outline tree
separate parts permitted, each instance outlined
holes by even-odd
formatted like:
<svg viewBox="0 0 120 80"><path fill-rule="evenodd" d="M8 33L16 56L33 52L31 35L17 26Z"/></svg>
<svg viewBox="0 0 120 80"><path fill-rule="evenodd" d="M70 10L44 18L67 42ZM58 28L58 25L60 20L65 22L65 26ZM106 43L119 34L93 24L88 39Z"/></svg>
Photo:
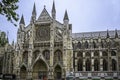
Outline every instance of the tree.
<svg viewBox="0 0 120 80"><path fill-rule="evenodd" d="M4 32L0 32L0 47L4 47L6 44L7 42L8 44L8 38L6 37L6 33Z"/></svg>
<svg viewBox="0 0 120 80"><path fill-rule="evenodd" d="M0 14L6 17L8 21L10 21L12 23L16 26L17 26L15 23L17 20L18 22L19 16L16 12L16 11L18 8L17 2L19 2L19 0L0 0ZM14 23L14 21L15 21L15 22Z"/></svg>

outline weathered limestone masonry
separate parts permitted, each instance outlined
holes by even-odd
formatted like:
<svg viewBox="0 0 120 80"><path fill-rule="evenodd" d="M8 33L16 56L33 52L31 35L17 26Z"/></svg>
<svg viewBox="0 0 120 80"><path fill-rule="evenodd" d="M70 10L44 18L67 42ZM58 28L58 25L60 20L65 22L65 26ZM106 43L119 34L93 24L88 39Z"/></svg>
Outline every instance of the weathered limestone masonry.
<svg viewBox="0 0 120 80"><path fill-rule="evenodd" d="M75 78L79 80L86 79L92 80L93 79L101 80L110 79L116 80L120 79L120 49L120 30L110 31L89 32L83 33L72 33L72 24L69 23L69 18L66 10L65 13L63 20L63 23L60 23L60 22L56 20L56 14L55 3L53 2L51 13L52 17L47 11L45 6L37 19L36 16L37 16L36 7L34 3L31 19L29 25L25 26L24 16L22 15L17 34L17 42L13 48L14 48L13 67L13 73L16 74L18 79L21 80L31 79L33 80L44 79L46 78L50 80L57 80L64 79L67 77L69 77L69 73L73 72L73 74L72 74Z"/></svg>

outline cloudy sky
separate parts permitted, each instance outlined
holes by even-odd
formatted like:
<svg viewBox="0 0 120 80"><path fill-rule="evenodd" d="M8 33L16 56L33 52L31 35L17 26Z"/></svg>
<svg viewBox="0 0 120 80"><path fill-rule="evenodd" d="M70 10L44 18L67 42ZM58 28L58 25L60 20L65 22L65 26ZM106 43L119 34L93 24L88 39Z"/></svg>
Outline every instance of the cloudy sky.
<svg viewBox="0 0 120 80"><path fill-rule="evenodd" d="M63 21L64 13L66 9L67 9L70 22L73 26L73 33L82 32L102 31L109 30L113 30L117 29L120 30L120 0L54 0L55 1L56 11L57 20L61 22L62 23ZM22 13L24 16L26 25L28 25L30 21L30 19L32 12L34 1L36 5L37 15L37 19L44 7L45 4L46 6L46 8L50 15L51 15L51 10L53 2L53 0L24 0L20 0L19 4L18 2L19 8L17 11L21 18ZM13 40L17 41L16 40L17 30L19 26L15 27L11 23L6 20L6 18L0 15L0 30L7 32L8 30L9 34L8 34L10 42ZM18 23L19 25L19 22Z"/></svg>

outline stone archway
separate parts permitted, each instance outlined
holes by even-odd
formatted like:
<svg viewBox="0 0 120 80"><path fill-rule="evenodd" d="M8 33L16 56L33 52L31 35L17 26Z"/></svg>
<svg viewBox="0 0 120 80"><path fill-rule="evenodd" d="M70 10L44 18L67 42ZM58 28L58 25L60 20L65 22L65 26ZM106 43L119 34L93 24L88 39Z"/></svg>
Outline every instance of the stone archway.
<svg viewBox="0 0 120 80"><path fill-rule="evenodd" d="M46 80L47 78L48 73L47 75L48 71L48 69L46 63L42 60L41 59L39 60L35 63L33 67L33 71L32 76L33 76L33 80L38 79L42 80Z"/></svg>
<svg viewBox="0 0 120 80"><path fill-rule="evenodd" d="M27 79L27 70L25 66L22 66L20 69L20 79L25 80Z"/></svg>
<svg viewBox="0 0 120 80"><path fill-rule="evenodd" d="M57 80L61 80L62 78L62 70L60 66L58 64L54 69L54 79Z"/></svg>

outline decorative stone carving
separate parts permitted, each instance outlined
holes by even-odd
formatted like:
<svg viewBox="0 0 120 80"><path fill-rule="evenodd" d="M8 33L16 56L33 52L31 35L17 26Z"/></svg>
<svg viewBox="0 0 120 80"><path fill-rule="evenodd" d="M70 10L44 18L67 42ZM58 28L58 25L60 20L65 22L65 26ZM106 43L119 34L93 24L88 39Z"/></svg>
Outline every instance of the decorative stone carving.
<svg viewBox="0 0 120 80"><path fill-rule="evenodd" d="M40 25L36 27L36 40L39 41L46 41L50 40L50 27L47 25Z"/></svg>

